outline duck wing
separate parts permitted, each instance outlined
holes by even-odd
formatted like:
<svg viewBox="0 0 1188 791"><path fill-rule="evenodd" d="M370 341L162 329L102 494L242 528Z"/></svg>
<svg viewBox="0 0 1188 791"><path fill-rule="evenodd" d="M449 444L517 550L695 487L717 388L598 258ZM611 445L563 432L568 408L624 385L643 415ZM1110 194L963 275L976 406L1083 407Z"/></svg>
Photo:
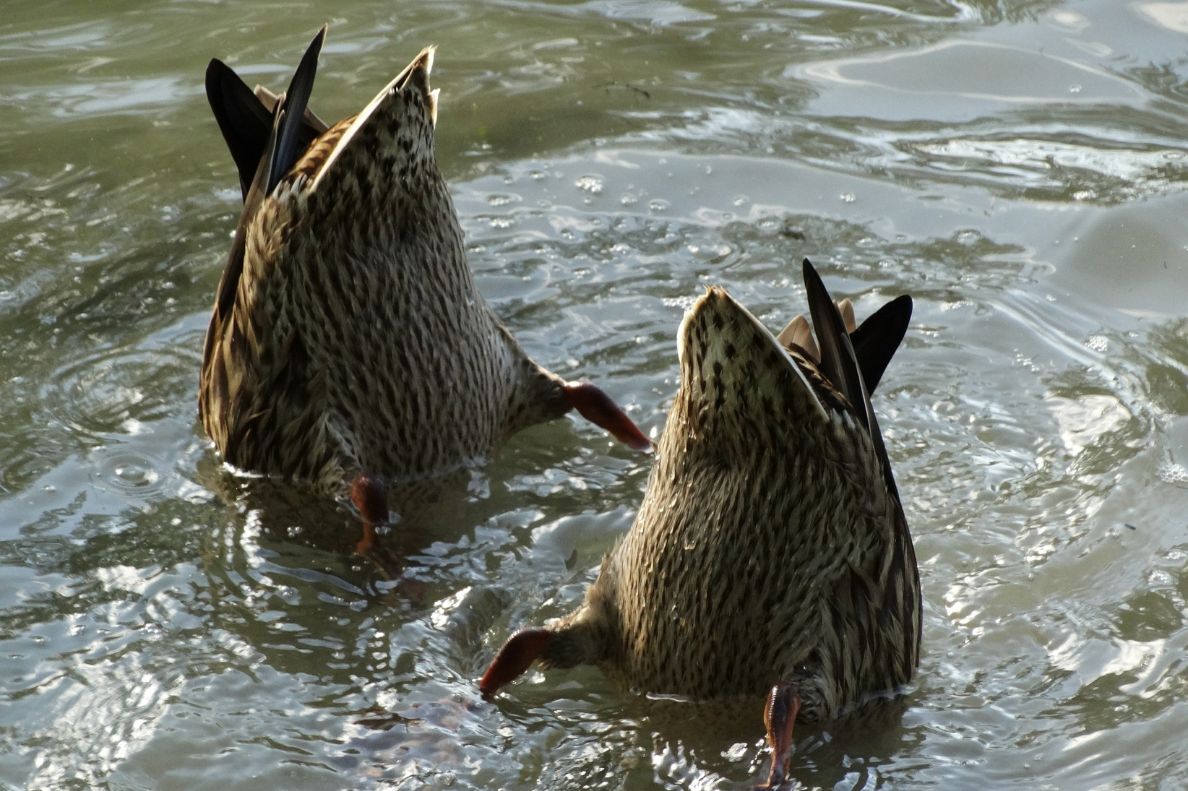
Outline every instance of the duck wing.
<svg viewBox="0 0 1188 791"><path fill-rule="evenodd" d="M316 72L318 57L327 29L324 25L315 36L301 60L285 94L281 95L273 113L273 124L261 165L267 160L268 164L263 197L270 195L276 186L297 161L307 146L301 145L303 138L303 119L311 93ZM257 170L256 179L260 179L261 171Z"/></svg>
<svg viewBox="0 0 1188 791"><path fill-rule="evenodd" d="M812 321L820 351L819 369L834 387L849 401L857 418L868 432L890 493L898 500L898 493L884 443L872 405L862 366L840 311L808 258L803 260L803 273ZM867 369L879 379L903 336L911 307L910 297L900 297L871 316L878 319L873 323L864 322L863 327L869 326L860 337L865 353L869 355ZM885 339L879 335L882 330L889 334Z"/></svg>
<svg viewBox="0 0 1188 791"><path fill-rule="evenodd" d="M869 393L873 394L887 366L903 338L911 318L912 304L910 296L902 295L881 307L856 328L852 302L847 298L836 303L851 341L862 377ZM809 322L803 315L797 314L776 337L782 346L807 358L815 364L819 362L821 356Z"/></svg>
<svg viewBox="0 0 1188 791"><path fill-rule="evenodd" d="M882 680L876 686L892 687L910 678L918 661L921 632L919 576L914 548L881 432L871 403L867 375L876 384L903 336L911 310L911 297L901 297L883 306L850 336L837 308L809 260L804 259L803 268L811 315L821 353L820 370L849 401L858 419L865 424L888 492L894 503L891 541L883 546L884 551L871 551L866 557L876 565L849 564L849 574L843 576L831 602L834 623L844 624L838 635L839 645L865 647L842 655L842 661L854 666L853 678L862 678L861 667L881 668ZM859 617L863 612L875 617Z"/></svg>
<svg viewBox="0 0 1188 791"><path fill-rule="evenodd" d="M227 363L216 350L228 329L243 270L248 227L267 197L304 151L301 131L303 115L311 93L316 72L317 60L326 32L324 26L311 42L290 83L288 91L280 96L271 116L269 132L253 169L253 177L245 193L245 200L217 292L216 300L204 345L200 405L200 413L205 421L205 412L217 408L227 391Z"/></svg>

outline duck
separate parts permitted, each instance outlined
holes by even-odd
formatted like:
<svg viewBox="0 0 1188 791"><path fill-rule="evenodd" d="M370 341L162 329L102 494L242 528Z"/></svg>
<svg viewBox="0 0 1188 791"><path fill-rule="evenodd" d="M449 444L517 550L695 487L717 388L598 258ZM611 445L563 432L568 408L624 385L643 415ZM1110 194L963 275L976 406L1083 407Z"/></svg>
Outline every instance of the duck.
<svg viewBox="0 0 1188 791"><path fill-rule="evenodd" d="M922 595L914 547L871 398L909 324L913 304L909 295L897 296L856 327L851 301L834 302L810 260L804 259L803 272L811 323L801 314L775 334L719 286L712 287L689 308L678 330L679 386L657 445L643 501L631 528L604 559L579 608L542 628L525 628L507 639L478 683L487 701L536 662L543 669L596 665L623 688L701 700L761 696L772 763L764 789L785 783L794 723L831 721L878 697L893 694L911 680L920 659Z"/></svg>
<svg viewBox="0 0 1188 791"><path fill-rule="evenodd" d="M632 448L647 451L652 443L609 396L590 382L566 380L532 360L480 295L467 262L461 225L434 154L439 91L429 86L436 48L427 46L358 113L329 125L308 108L326 29L324 25L308 46L284 94L251 89L223 61L212 60L206 72L207 98L238 170L243 206L217 291L203 347L198 404L200 421L225 463L245 471L304 482L353 502L369 526L388 517L387 483L437 477L479 461L517 430L576 411Z"/></svg>

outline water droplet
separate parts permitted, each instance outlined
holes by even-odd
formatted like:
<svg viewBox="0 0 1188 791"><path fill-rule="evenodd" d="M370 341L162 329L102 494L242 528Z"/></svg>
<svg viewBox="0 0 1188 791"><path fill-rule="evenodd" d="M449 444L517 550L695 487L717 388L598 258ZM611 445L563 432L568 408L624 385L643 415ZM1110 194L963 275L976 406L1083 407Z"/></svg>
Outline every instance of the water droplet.
<svg viewBox="0 0 1188 791"><path fill-rule="evenodd" d="M581 190L591 195L598 195L602 193L603 189L603 182L600 177L592 175L586 175L578 178L574 184Z"/></svg>
<svg viewBox="0 0 1188 791"><path fill-rule="evenodd" d="M1188 483L1188 470L1183 465L1173 462L1168 461L1161 464L1157 471L1158 476L1163 482L1171 484L1183 484Z"/></svg>

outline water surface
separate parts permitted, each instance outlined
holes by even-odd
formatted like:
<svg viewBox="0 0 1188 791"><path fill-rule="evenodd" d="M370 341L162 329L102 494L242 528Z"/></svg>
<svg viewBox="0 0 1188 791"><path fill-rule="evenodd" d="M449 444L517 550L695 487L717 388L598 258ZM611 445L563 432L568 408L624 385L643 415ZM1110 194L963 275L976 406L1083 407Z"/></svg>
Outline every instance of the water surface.
<svg viewBox="0 0 1188 791"><path fill-rule="evenodd" d="M875 401L917 544L925 599L924 653L918 678L899 706L820 729L801 728L791 773L808 788L1177 788L1188 774L1188 515L1188 58L1188 4L1172 2L927 1L474 3L457 0L402 8L374 3L232 6L201 3L18 4L0 25L0 404L0 785L13 788L748 788L765 767L760 707L703 706L627 694L590 669L528 676L494 704L480 702L473 681L508 633L574 607L607 548L629 527L647 477L647 462L576 419L533 428L406 516L383 559L351 555L353 519L290 490L242 480L221 467L196 422L197 370L207 315L238 209L234 171L204 101L201 75L210 56L223 57L250 80L281 88L317 25L332 23L312 104L327 119L355 112L427 42L440 45L433 83L443 89L437 153L456 196L479 286L532 355L564 376L596 380L656 433L676 387L675 331L685 306L709 284L723 284L774 328L804 307L798 261L810 255L835 293L854 297L860 314L905 291L916 299L914 324Z"/></svg>

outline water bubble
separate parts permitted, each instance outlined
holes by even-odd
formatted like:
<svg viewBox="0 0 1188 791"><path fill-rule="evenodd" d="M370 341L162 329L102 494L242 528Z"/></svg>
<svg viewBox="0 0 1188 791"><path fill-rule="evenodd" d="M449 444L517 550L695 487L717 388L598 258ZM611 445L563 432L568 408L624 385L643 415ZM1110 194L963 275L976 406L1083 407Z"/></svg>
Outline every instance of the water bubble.
<svg viewBox="0 0 1188 791"><path fill-rule="evenodd" d="M1176 485L1188 483L1188 470L1181 464L1169 461L1166 461L1159 466L1157 471L1157 475L1163 482Z"/></svg>
<svg viewBox="0 0 1188 791"><path fill-rule="evenodd" d="M113 470L115 476L125 486L129 488L144 488L153 484L160 477L155 471L141 465L138 460L137 462L116 465Z"/></svg>
<svg viewBox="0 0 1188 791"><path fill-rule="evenodd" d="M1058 26L1071 31L1081 31L1090 24L1088 18L1081 14L1073 11L1063 10L1052 12L1049 19Z"/></svg>
<svg viewBox="0 0 1188 791"><path fill-rule="evenodd" d="M698 297L691 295L685 295L676 297L665 297L660 301L664 306L677 308L683 311L689 309L696 301Z"/></svg>
<svg viewBox="0 0 1188 791"><path fill-rule="evenodd" d="M159 468L162 466L160 462L126 447L115 449L101 447L92 451L93 476L96 481L109 485L113 490L129 494L134 494L141 498L162 489L164 483Z"/></svg>
<svg viewBox="0 0 1188 791"><path fill-rule="evenodd" d="M575 181L575 185L581 190L591 195L600 195L603 190L603 182L600 177L592 175L585 175L580 177Z"/></svg>

